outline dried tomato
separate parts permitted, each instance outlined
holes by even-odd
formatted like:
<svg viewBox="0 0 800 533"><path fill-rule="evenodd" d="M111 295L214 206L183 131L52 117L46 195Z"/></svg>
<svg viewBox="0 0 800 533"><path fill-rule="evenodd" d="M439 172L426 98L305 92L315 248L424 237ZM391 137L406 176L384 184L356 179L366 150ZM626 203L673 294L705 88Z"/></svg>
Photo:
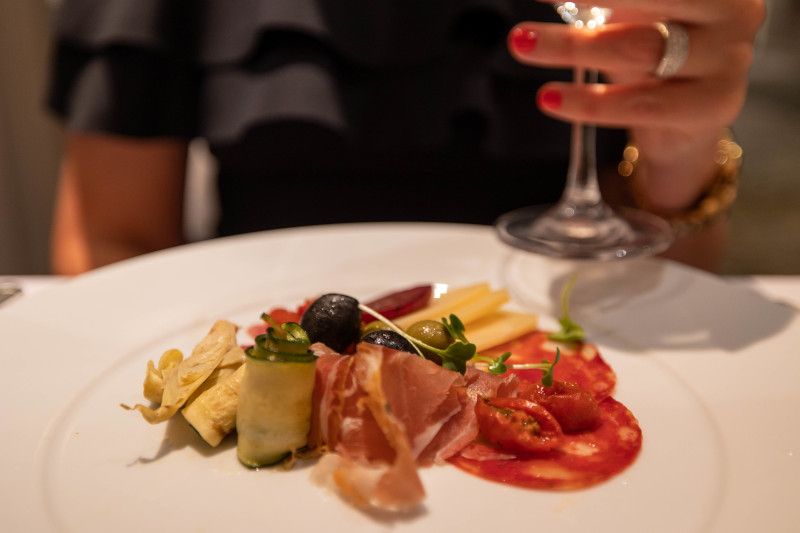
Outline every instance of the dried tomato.
<svg viewBox="0 0 800 533"><path fill-rule="evenodd" d="M285 309L286 308L273 308L268 311L269 317L278 324L282 324L288 322L300 322L300 313ZM267 323L263 321L252 325L247 328L248 335L254 338L259 335L264 334L269 326Z"/></svg>
<svg viewBox="0 0 800 533"><path fill-rule="evenodd" d="M555 381L552 386L547 387L540 384L535 385L520 393L521 397L531 400L541 405L551 413L559 423L564 433L570 434L591 430L598 426L600 419L600 412L598 404L594 397L588 392L582 389L576 384L571 382Z"/></svg>
<svg viewBox="0 0 800 533"><path fill-rule="evenodd" d="M296 322L296 323L300 321L300 314L297 312L288 310L284 308L275 308L270 310L268 314L275 322L279 324L283 324L289 322Z"/></svg>
<svg viewBox="0 0 800 533"><path fill-rule="evenodd" d="M481 398L477 403L475 408L481 435L488 441L503 450L524 454L548 452L560 445L562 431L556 419L542 406L532 401L519 398Z"/></svg>

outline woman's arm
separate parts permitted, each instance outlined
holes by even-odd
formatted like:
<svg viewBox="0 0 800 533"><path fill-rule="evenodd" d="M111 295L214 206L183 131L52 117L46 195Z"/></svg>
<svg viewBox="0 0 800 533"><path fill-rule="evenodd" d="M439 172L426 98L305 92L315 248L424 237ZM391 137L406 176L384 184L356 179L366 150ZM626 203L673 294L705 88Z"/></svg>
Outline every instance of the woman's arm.
<svg viewBox="0 0 800 533"><path fill-rule="evenodd" d="M137 255L173 246L182 243L182 212L187 150L186 141L167 139L144 140L121 137L70 132L67 136L56 203L52 236L52 269L57 274L72 275Z"/></svg>

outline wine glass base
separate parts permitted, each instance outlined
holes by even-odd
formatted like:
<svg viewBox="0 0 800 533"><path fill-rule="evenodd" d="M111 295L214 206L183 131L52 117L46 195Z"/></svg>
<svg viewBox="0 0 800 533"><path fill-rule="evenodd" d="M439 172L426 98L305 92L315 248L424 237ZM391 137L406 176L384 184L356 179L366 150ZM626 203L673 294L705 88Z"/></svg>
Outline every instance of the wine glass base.
<svg viewBox="0 0 800 533"><path fill-rule="evenodd" d="M570 218L553 212L558 210L550 205L538 205L519 209L502 215L494 225L502 241L516 248L547 256L571 259L615 260L654 255L667 249L675 239L671 226L661 218L646 212L634 209L616 208L611 218L591 219Z"/></svg>

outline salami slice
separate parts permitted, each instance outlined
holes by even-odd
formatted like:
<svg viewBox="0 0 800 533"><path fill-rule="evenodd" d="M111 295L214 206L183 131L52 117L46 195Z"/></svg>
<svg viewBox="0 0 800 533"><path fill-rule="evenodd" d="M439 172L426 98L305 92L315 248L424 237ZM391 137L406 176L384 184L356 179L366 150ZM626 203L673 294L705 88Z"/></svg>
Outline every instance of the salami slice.
<svg viewBox="0 0 800 533"><path fill-rule="evenodd" d="M596 430L572 435L564 435L562 443L557 450L542 455L519 456L500 450L480 441L470 444L458 455L450 459L451 463L467 472L488 480L528 488L559 490L583 488L602 482L625 469L637 456L641 447L642 435L638 422L626 407L612 398L607 396L599 405L601 423Z"/></svg>
<svg viewBox="0 0 800 533"><path fill-rule="evenodd" d="M548 340L548 332L536 331L485 352L484 355L496 356L509 351L514 355L506 362L512 364L539 363L545 360L552 362L556 355L556 348L561 351L561 359L554 369L554 379L575 383L585 390L591 392L598 401L611 395L616 385L616 374L600 355L594 345L586 343L562 344ZM513 370L523 381L538 382L541 378L542 372L538 370Z"/></svg>

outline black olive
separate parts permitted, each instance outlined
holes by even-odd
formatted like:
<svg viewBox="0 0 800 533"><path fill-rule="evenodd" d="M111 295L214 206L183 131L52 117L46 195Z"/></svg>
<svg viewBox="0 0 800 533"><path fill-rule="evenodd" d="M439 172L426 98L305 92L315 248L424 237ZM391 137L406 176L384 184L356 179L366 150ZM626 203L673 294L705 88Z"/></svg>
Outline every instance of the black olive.
<svg viewBox="0 0 800 533"><path fill-rule="evenodd" d="M302 316L301 325L308 334L311 342L320 342L332 349L341 353L359 340L361 317L358 300L346 295L336 294L325 294L312 303Z"/></svg>
<svg viewBox="0 0 800 533"><path fill-rule="evenodd" d="M363 336L361 340L369 343L388 347L400 351L412 353L416 353L416 352L412 344L404 337L394 331L388 330L374 330Z"/></svg>

